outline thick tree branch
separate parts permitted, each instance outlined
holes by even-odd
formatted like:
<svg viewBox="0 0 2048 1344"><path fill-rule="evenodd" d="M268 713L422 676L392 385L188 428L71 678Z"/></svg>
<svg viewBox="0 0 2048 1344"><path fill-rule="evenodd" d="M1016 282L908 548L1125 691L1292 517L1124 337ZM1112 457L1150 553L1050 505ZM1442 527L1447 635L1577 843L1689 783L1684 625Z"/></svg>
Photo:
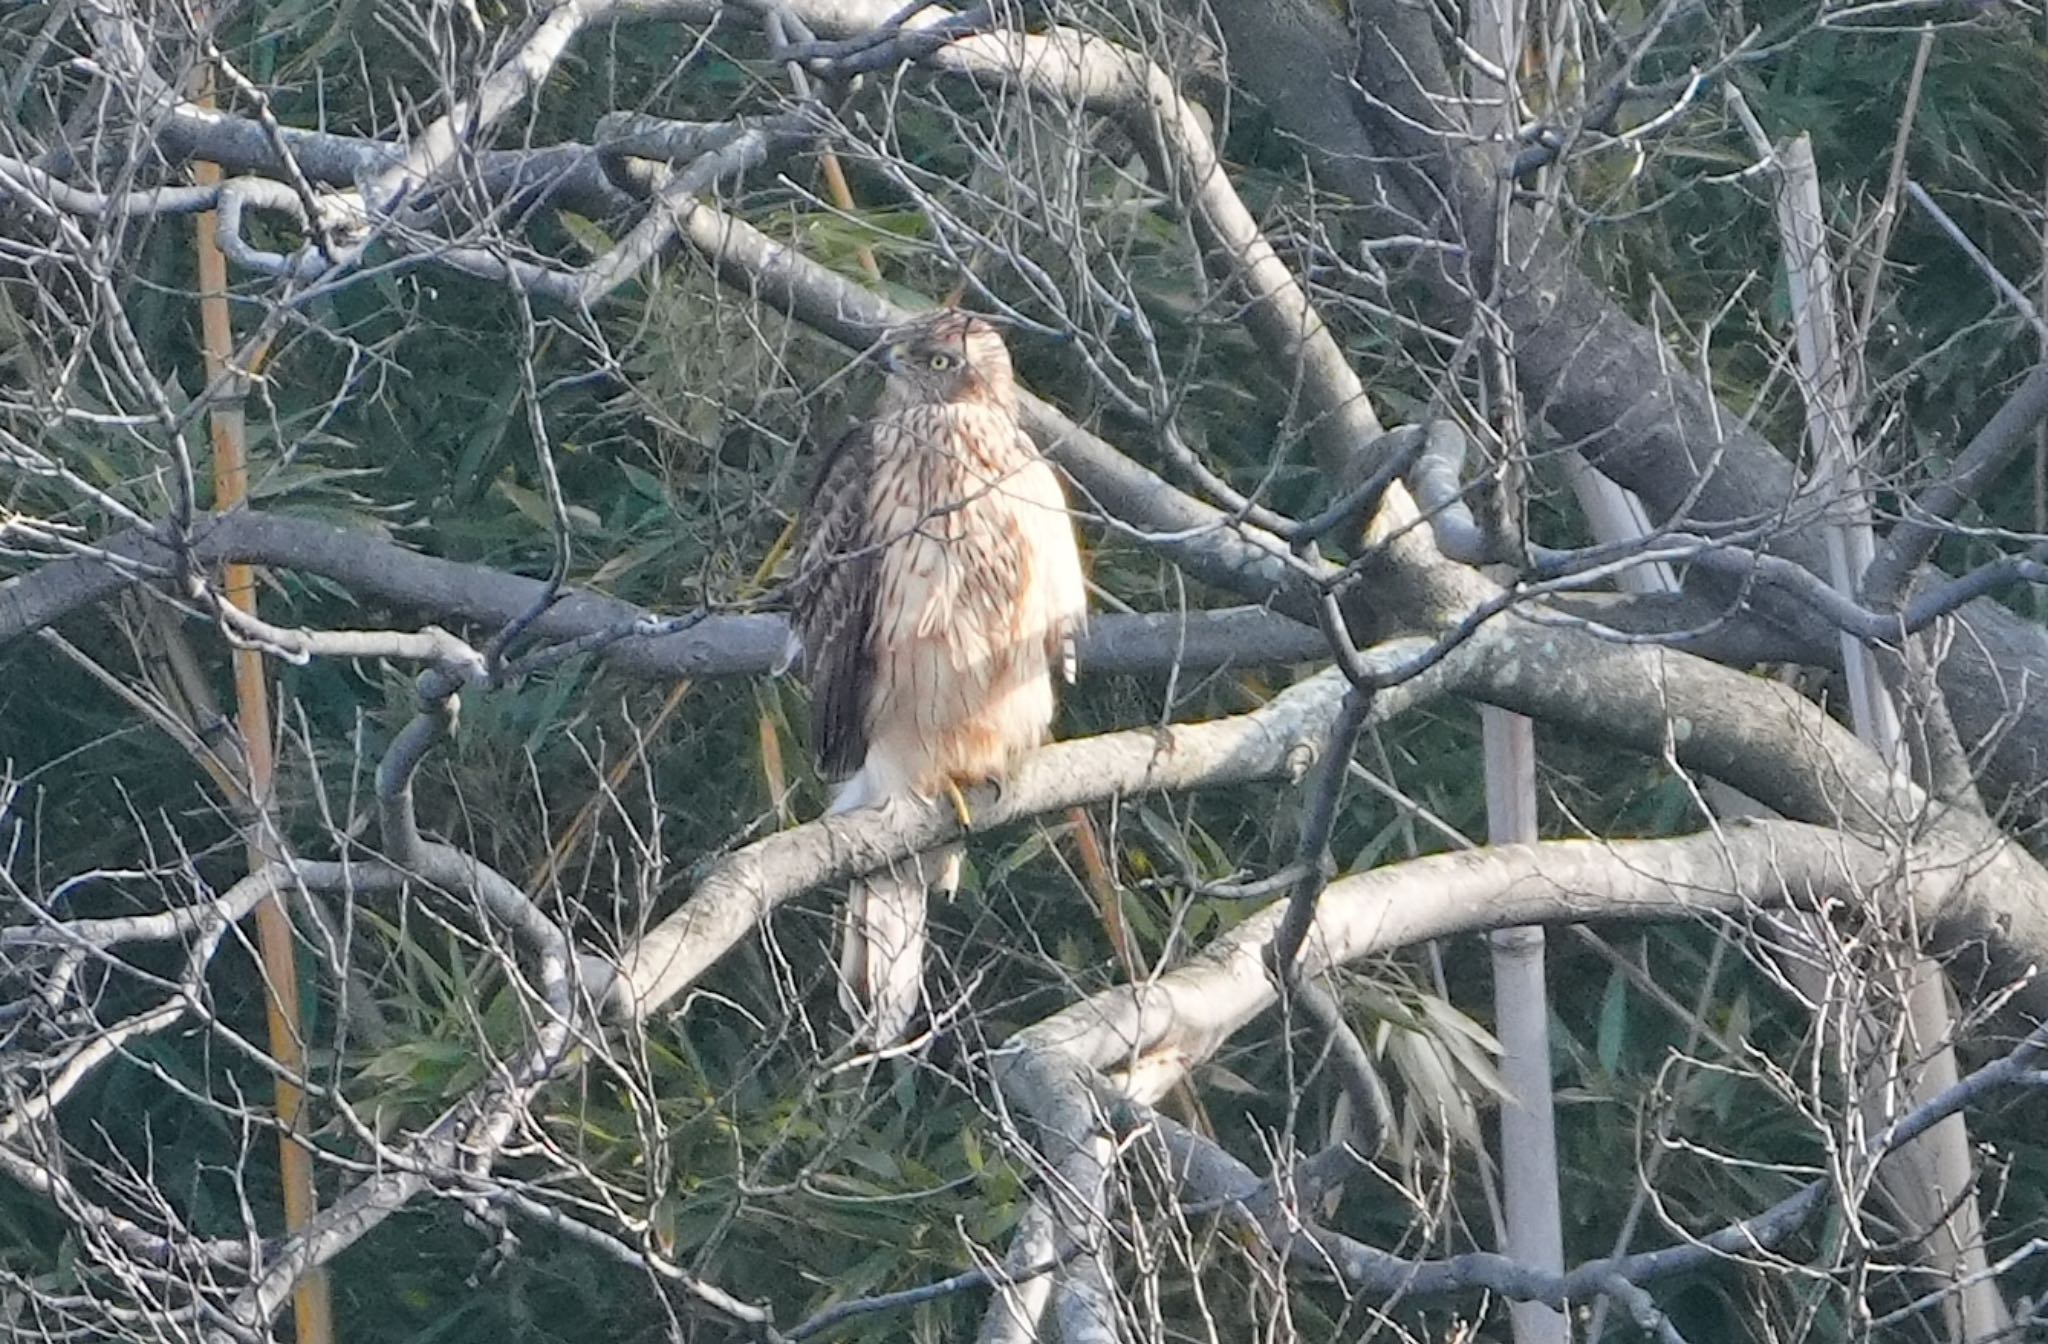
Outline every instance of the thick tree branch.
<svg viewBox="0 0 2048 1344"><path fill-rule="evenodd" d="M428 556L369 534L345 530L314 520L240 510L200 524L192 548L193 559L205 565L234 561L328 577L360 597L445 620L500 627L531 609L544 583L490 568ZM608 664L635 675L659 678L760 675L777 667L786 644L787 623L780 614L712 614L675 634L644 633L659 626L659 615L599 593L571 588L534 621L528 634L551 644L596 639ZM1092 676L1316 661L1327 651L1316 629L1270 612L1242 607L1139 615L1108 613L1096 616L1079 644L1080 670ZM170 548L131 531L96 546L99 554L60 557L0 583L0 646L111 598L135 583L174 573L176 557ZM289 637L279 647L325 652Z"/></svg>
<svg viewBox="0 0 2048 1344"><path fill-rule="evenodd" d="M1745 824L1682 839L1626 842L1562 841L1436 855L1342 878L1325 888L1303 949L1303 974L1314 975L1372 954L1452 935L1522 925L1596 921L1658 921L1740 913L1769 906L1845 906L1894 881L1899 857L1883 847L1804 822ZM1186 964L1148 982L1105 991L1018 1034L1016 1049L1055 1051L1075 1065L1143 1082L1133 1096L1149 1103L1276 999L1277 989L1265 966L1286 906L1276 903L1247 920ZM1927 916L1946 917L1955 884L1928 881L1909 895ZM1934 862L1961 865L1969 856L1951 854Z"/></svg>
<svg viewBox="0 0 2048 1344"><path fill-rule="evenodd" d="M613 185L604 172L601 150L578 143L527 149L481 149L469 165L485 195L516 213L544 200L595 218L606 218L636 207L639 199ZM283 175L285 167L275 139L255 120L186 103L168 109L154 125L156 151L175 164L197 159L218 163L227 174ZM405 156L402 145L283 126L282 142L305 176L315 184L344 188L399 165Z"/></svg>

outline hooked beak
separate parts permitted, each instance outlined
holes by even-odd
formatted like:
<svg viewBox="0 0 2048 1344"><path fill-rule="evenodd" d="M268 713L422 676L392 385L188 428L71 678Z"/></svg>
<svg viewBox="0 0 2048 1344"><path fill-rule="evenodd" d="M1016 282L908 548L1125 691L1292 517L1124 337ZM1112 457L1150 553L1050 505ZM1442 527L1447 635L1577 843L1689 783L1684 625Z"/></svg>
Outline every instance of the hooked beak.
<svg viewBox="0 0 2048 1344"><path fill-rule="evenodd" d="M893 343L885 343L874 348L869 352L868 359L889 374L898 374L902 372L901 347Z"/></svg>

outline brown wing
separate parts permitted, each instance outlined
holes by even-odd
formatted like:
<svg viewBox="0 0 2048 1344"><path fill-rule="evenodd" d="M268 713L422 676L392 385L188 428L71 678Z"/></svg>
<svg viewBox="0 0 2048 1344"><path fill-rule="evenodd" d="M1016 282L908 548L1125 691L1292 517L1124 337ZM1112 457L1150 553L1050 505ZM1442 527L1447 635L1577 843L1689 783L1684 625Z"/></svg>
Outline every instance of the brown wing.
<svg viewBox="0 0 2048 1344"><path fill-rule="evenodd" d="M791 591L793 627L803 647L803 672L812 696L812 748L828 776L843 777L859 769L866 754L866 703L874 675L872 636L877 560L868 529L868 487L872 472L872 442L866 426L847 431L828 451L806 497L804 539L798 572Z"/></svg>

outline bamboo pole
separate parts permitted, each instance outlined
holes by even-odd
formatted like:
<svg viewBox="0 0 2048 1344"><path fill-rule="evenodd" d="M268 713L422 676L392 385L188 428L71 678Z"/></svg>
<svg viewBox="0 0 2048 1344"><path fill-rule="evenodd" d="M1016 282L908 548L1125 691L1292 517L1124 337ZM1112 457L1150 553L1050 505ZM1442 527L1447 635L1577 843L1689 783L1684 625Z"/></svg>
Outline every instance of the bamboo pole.
<svg viewBox="0 0 2048 1344"><path fill-rule="evenodd" d="M296 1230L313 1217L318 1205L301 1080L306 1070L305 1038L291 923L279 895L255 910L258 952L265 988L266 1018L270 1051L280 1067L274 1094L280 1133L280 1174L286 1230ZM246 862L252 872L281 858L271 808L274 775L273 732L262 653L240 647L232 651L237 726L244 762ZM234 349L225 260L217 244L215 214L198 215L195 239L203 349L208 385L221 383ZM242 389L251 370L234 371L236 382L209 410L215 509L224 512L244 504L249 488ZM331 1344L334 1337L330 1286L324 1271L314 1270L300 1282L293 1296L298 1344ZM254 570L248 565L228 564L223 575L224 598L238 609L253 615L257 608ZM196 103L213 107L211 69L202 64ZM220 181L218 164L196 163L195 176L203 185Z"/></svg>
<svg viewBox="0 0 2048 1344"><path fill-rule="evenodd" d="M1500 1110L1502 1251L1518 1263L1553 1273L1563 1272L1562 1202L1558 1169L1544 929L1524 926L1490 934L1496 1034L1503 1048L1500 1071L1509 1093ZM1539 839L1533 722L1523 716L1490 707L1481 708L1489 843L1528 844ZM1516 75L1526 43L1522 0L1481 0L1467 11L1470 47L1498 74L1476 73L1472 80L1475 131L1509 153L1516 121ZM1522 451L1525 444L1503 330L1486 334L1491 358L1486 373L1503 431L1502 451L1507 461ZM1508 1307L1514 1344L1568 1344L1572 1328L1568 1314L1542 1302L1517 1302ZM1496 248L1506 247L1506 197L1496 213Z"/></svg>

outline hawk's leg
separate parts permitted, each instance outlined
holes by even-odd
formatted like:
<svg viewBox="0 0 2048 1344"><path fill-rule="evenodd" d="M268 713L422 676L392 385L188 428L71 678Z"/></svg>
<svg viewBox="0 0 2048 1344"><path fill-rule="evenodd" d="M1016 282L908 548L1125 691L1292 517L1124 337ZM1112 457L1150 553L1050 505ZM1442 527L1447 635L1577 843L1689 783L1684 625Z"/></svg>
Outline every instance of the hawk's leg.
<svg viewBox="0 0 2048 1344"><path fill-rule="evenodd" d="M957 782L949 778L945 784L946 795L963 830L972 830L973 820L971 810Z"/></svg>
<svg viewBox="0 0 2048 1344"><path fill-rule="evenodd" d="M946 845L931 855L938 860L938 872L931 889L949 900L956 895L961 881L964 849L958 842ZM949 778L944 783L945 795L962 829L971 832L973 825L972 811L957 780Z"/></svg>

